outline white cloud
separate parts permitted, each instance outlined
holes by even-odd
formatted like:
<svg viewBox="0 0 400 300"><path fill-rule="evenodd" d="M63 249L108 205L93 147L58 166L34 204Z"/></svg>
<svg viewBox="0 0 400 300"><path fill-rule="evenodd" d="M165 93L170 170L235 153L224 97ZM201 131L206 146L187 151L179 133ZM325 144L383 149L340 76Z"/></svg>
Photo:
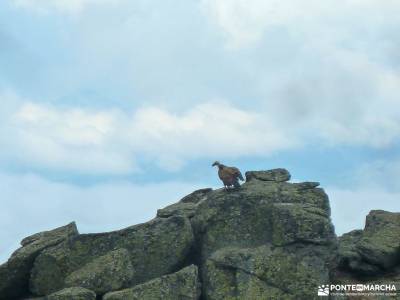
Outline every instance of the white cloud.
<svg viewBox="0 0 400 300"><path fill-rule="evenodd" d="M298 10L305 5L301 1L289 0L290 1L269 0L203 0L202 3L206 11L212 19L221 29L225 35L229 46L232 47L239 47L253 45L259 41L263 36L264 32L270 27L280 25L300 14Z"/></svg>
<svg viewBox="0 0 400 300"><path fill-rule="evenodd" d="M225 102L212 102L200 104L179 114L154 107L145 107L132 112L124 112L117 109L104 111L87 110L79 108L62 108L21 100L19 107L11 112L3 121L5 127L9 128L8 136L3 136L3 142L6 146L1 153L9 160L15 160L26 165L41 168L96 174L127 174L138 170L137 159L152 161L164 169L175 171L180 169L188 160L197 158L234 157L253 155L265 156L280 150L293 147L297 142L288 138L283 131L276 127L261 114L236 108Z"/></svg>
<svg viewBox="0 0 400 300"><path fill-rule="evenodd" d="M302 128L304 134L312 134L314 138L318 139L324 144L332 146L343 145L383 148L389 147L400 138L400 103L398 97L400 93L400 73L394 69L377 62L364 53L324 46L309 45L306 50L314 54L313 62L306 59L296 63L296 71L281 82L275 99L268 101L275 112L271 117L289 123L296 123L297 127Z"/></svg>
<svg viewBox="0 0 400 300"><path fill-rule="evenodd" d="M59 109L49 106L29 103L22 103L20 107L12 116L9 121L13 127L13 134L7 140L14 142L13 151L16 159L30 165L47 168L69 170L87 173L106 173L113 174L128 173L137 169L134 158L128 149L119 144L116 135L121 133L121 124L118 112L110 111L106 112L86 111L78 108L68 109Z"/></svg>
<svg viewBox="0 0 400 300"><path fill-rule="evenodd" d="M171 161L175 164L188 159L202 157L234 157L256 155L266 156L279 150L294 147L298 141L290 139L282 129L277 127L260 113L252 111L246 111L236 108L225 102L202 103L181 114L176 114L153 107L139 110L134 115L130 130L134 148L139 150L143 153L159 158L163 164Z"/></svg>
<svg viewBox="0 0 400 300"><path fill-rule="evenodd" d="M102 112L90 114L80 109L66 110L65 111L52 109L44 106L31 103L25 103L20 109L15 116L15 121L29 128L35 127L39 130L47 130L49 137L53 139L59 139L61 144L78 146L97 145L104 143L105 136L114 130L113 123L116 116L111 112ZM57 125L56 128L52 126Z"/></svg>
<svg viewBox="0 0 400 300"><path fill-rule="evenodd" d="M235 48L254 46L251 51L221 51L213 35L197 26L204 20L199 18L191 24L187 19L198 17L198 6L191 4L179 6L178 12L188 12L177 16L167 9L168 5L156 3L124 4L118 9L91 15L75 24L66 23L66 47L70 56L63 52L55 56L67 57L72 66L60 65L53 60L50 70L60 68L64 72L50 73L38 83L58 78L57 84L50 84L56 92L54 99L68 99L87 90L117 98L122 94L132 102L136 99L149 99L155 103L171 99L175 106L181 106L185 98L186 111L181 114L151 106L136 112L115 112L121 116L112 119L111 133L95 132L92 127L79 133L82 141L92 140L91 148L100 150L90 156L103 160L111 153L123 153L113 157L115 172L129 172L139 167L134 158L139 151L153 157L157 156L157 163L167 169L178 169L188 157L218 154L231 155L254 155L256 144L260 152L271 152L306 143L315 138L325 144L365 146L379 148L391 146L400 137L400 80L396 23L399 27L400 2L371 0L318 1L279 0L205 0L201 3L207 14L227 37L227 43ZM229 120L216 124L207 121L202 128L184 129L188 118L210 118L211 114L194 113L199 106L198 98L207 100L219 97L230 101L229 108L238 109L234 101L249 101L247 114L252 118L252 126L240 126ZM49 149L68 144L60 150L77 149L78 130L61 130L62 125L54 132L65 136L63 141L48 144ZM264 137L259 139L260 127L266 127L270 142ZM79 113L85 117L105 113L86 110ZM157 125L153 118L164 118L171 126ZM39 54L47 49L30 42ZM166 148L163 154L151 145L161 145ZM210 126L220 130L217 142L214 137L217 130L210 132ZM103 148L106 140L118 147ZM233 144L235 149L227 152L226 144ZM67 78L77 78L70 88ZM74 147L69 143L67 133L73 137ZM207 143L212 150L207 150L199 141ZM65 159L63 155L52 159L56 162ZM109 16L110 22L104 22L104 15ZM107 78L110 73L117 83ZM129 132L117 134L129 127ZM132 141L126 142L126 136L130 136ZM95 102L99 96L91 96ZM131 123L133 117L138 124Z"/></svg>
<svg viewBox="0 0 400 300"><path fill-rule="evenodd" d="M181 182L168 182L153 184L143 184L139 185L128 182L113 182L101 183L88 187L81 187L68 184L52 182L32 174L22 175L13 175L0 173L0 189L2 193L2 208L0 212L0 263L6 260L12 252L19 247L18 241L31 234L63 225L76 220L78 228L81 233L110 231L120 229L132 225L148 221L154 217L158 209L175 202L195 189L205 187L200 185Z"/></svg>
<svg viewBox="0 0 400 300"><path fill-rule="evenodd" d="M381 98L364 103L362 97L349 100L345 97L334 102L330 98L323 100L312 94L308 103L295 103L291 96L289 102L272 101L268 110L263 109L258 111L240 109L225 101L204 102L186 110L177 112L152 106L142 107L130 112L118 109L102 110L86 109L75 107L62 107L40 104L3 93L3 98L7 112L3 115L1 129L4 133L0 137L4 146L0 151L0 159L39 169L47 169L92 174L127 174L141 170L140 161L154 164L165 170L178 171L190 160L202 158L214 159L219 157L232 158L251 156L265 157L283 150L294 149L318 142L329 146L350 145L384 148L389 147L400 138L400 107L396 105L397 99L391 97ZM379 81L382 72L369 80L378 82L382 87L379 93L386 93L388 85L400 89L390 82L398 80L393 74L388 74ZM308 113L299 113L295 107L299 107ZM11 106L7 110L7 102L14 102Z"/></svg>
<svg viewBox="0 0 400 300"><path fill-rule="evenodd" d="M315 128L325 140L334 145L339 144L370 146L380 148L389 146L400 137L400 110L399 101L397 96L400 92L400 74L373 62L365 56L349 51L338 51L331 51L331 58L341 70L342 78L328 78L324 83L343 87L343 93L329 94L325 95L325 99L314 97L312 102L316 107L320 106L311 118ZM346 80L353 81L350 91L344 86ZM332 98L332 96L341 97L341 99Z"/></svg>
<svg viewBox="0 0 400 300"><path fill-rule="evenodd" d="M395 18L400 9L399 1L393 1L368 0L364 1L354 0L346 0L339 2L332 0L321 1L317 0L309 0L305 1L293 0L203 0L202 5L209 17L221 30L225 36L229 47L236 48L254 46L262 39L267 31L276 28L283 28L294 35L300 35L312 40L317 39L324 42L337 38L341 39L348 36L349 24L354 24L355 28L350 30L358 30L360 24L364 24L367 20L379 26L387 18Z"/></svg>
<svg viewBox="0 0 400 300"><path fill-rule="evenodd" d="M12 1L16 7L26 9L32 10L36 12L43 13L49 13L54 11L63 13L72 14L78 14L88 7L92 5L108 3L115 3L120 0L12 0Z"/></svg>
<svg viewBox="0 0 400 300"><path fill-rule="evenodd" d="M389 147L400 138L400 73L397 67L399 60L392 52L399 47L393 29L396 24L400 26L399 20L395 15L400 13L400 2L372 0L363 1L349 0L339 2L332 0L323 1L315 0L306 1L292 0L281 1L275 0L203 0L202 5L207 15L223 34L229 50L251 49L251 51L228 51L253 65L257 85L265 99L266 118L273 119L278 126L287 128L292 124L302 133L304 142L314 138L330 146L342 145L361 146L380 148Z"/></svg>

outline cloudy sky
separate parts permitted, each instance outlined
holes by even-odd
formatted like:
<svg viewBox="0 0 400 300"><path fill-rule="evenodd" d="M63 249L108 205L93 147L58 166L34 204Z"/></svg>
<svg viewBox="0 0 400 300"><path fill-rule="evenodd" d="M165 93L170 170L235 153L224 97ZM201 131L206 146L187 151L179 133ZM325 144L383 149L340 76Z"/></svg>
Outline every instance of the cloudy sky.
<svg viewBox="0 0 400 300"><path fill-rule="evenodd" d="M4 261L24 236L76 220L81 232L94 232L117 229L147 220L155 215L156 209L173 202L196 188L220 186L211 164L215 160L240 167L242 171L283 167L290 170L294 180L320 181L330 196L333 220L338 234L363 226L365 215L372 209L400 210L400 49L399 26L400 2L395 0L155 0L5 0L0 2L0 260Z"/></svg>

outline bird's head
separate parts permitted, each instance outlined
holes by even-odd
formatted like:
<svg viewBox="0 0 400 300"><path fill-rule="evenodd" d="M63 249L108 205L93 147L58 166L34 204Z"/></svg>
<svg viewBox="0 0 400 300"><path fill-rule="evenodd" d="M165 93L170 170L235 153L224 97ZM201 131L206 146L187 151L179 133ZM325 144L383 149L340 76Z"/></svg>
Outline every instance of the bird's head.
<svg viewBox="0 0 400 300"><path fill-rule="evenodd" d="M214 167L215 166L219 166L220 164L220 162L219 161L215 161L212 165Z"/></svg>

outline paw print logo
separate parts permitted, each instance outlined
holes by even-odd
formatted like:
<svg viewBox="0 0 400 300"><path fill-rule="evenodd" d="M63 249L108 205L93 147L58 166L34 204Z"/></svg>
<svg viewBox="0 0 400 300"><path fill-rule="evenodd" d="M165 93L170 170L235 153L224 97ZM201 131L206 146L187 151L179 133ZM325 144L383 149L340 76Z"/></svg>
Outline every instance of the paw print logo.
<svg viewBox="0 0 400 300"><path fill-rule="evenodd" d="M320 285L318 288L318 296L329 296L329 285Z"/></svg>

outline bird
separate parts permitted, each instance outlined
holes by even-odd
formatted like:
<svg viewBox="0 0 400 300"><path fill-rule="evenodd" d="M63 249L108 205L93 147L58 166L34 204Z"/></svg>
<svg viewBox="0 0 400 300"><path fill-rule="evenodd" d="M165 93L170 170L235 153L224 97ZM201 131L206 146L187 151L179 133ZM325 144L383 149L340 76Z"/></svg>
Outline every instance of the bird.
<svg viewBox="0 0 400 300"><path fill-rule="evenodd" d="M225 188L226 189L227 189L233 186L235 188L239 188L240 186L239 180L244 181L244 179L239 169L235 167L229 167L222 164L218 161L216 161L212 164L213 168L214 166L218 166L218 173L219 177L223 183Z"/></svg>

